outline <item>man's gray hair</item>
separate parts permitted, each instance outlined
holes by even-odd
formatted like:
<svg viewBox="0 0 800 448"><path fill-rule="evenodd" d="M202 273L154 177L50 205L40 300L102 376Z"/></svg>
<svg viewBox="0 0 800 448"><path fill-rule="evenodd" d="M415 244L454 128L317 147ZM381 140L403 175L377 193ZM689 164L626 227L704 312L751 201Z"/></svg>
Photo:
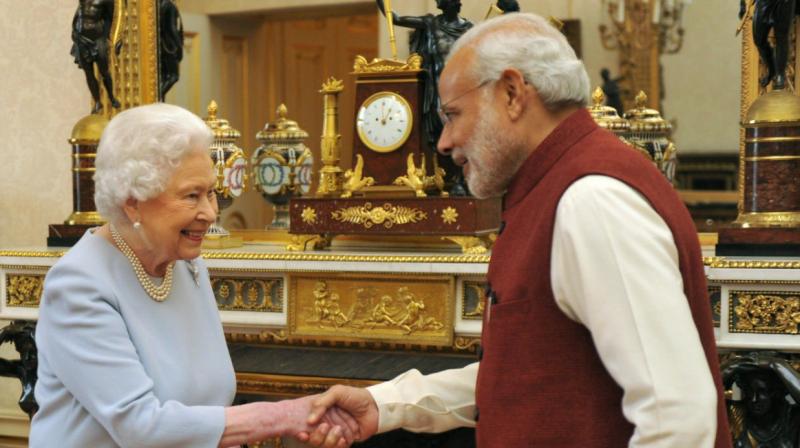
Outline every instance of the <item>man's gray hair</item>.
<svg viewBox="0 0 800 448"><path fill-rule="evenodd" d="M522 73L526 81L535 87L539 96L549 110L555 110L568 105L587 106L590 97L589 78L584 65L577 57L563 34L542 17L528 13L509 13L483 22L472 28L458 39L449 53L451 56L464 47L472 46L476 56L472 71L478 82L498 80L505 69L514 68Z"/></svg>
<svg viewBox="0 0 800 448"><path fill-rule="evenodd" d="M207 151L213 140L213 134L205 122L192 113L180 107L162 103L157 103L125 110L114 117L106 127L100 140L96 157L95 188L95 202L98 212L111 222L120 223L127 220L122 207L129 198L144 201L156 197L165 190L172 174L186 155L198 149Z"/></svg>

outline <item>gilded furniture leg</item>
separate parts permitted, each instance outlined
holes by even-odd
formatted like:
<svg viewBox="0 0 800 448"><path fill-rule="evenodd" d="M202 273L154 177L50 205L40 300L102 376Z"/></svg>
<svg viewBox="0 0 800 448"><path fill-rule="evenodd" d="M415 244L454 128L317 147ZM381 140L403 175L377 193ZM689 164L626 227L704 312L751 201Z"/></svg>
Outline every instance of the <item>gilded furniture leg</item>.
<svg viewBox="0 0 800 448"><path fill-rule="evenodd" d="M487 253L491 245L479 237L469 236L446 236L441 239L452 241L461 247L462 253L475 255L478 254L483 254Z"/></svg>
<svg viewBox="0 0 800 448"><path fill-rule="evenodd" d="M297 235L293 235L290 243L285 246L286 251L300 251L300 252L308 250L321 250L330 246L332 238L332 235L315 235L299 234ZM311 243L311 249L309 249L309 243Z"/></svg>
<svg viewBox="0 0 800 448"><path fill-rule="evenodd" d="M21 409L31 418L38 409L38 405L35 400L34 389L37 378L38 355L34 337L35 331L35 322L25 321L15 321L0 330L0 345L7 342L14 345L20 356L20 360L8 360L0 358L0 376L16 378L22 382L22 393L18 403Z"/></svg>

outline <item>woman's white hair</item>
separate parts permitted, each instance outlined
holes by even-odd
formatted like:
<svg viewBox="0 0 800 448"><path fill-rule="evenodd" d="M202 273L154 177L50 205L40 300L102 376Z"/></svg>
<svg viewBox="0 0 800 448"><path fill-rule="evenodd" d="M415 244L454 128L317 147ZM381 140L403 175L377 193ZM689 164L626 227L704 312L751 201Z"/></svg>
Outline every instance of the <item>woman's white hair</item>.
<svg viewBox="0 0 800 448"><path fill-rule="evenodd" d="M519 70L527 82L533 85L547 108L553 111L568 105L587 106L590 97L589 78L584 65L577 57L563 34L542 17L528 13L508 13L486 21L470 29L456 41L449 54L453 55L465 46L472 46L475 52L474 64L471 69L478 82L498 80L505 69L512 68Z"/></svg>
<svg viewBox="0 0 800 448"><path fill-rule="evenodd" d="M99 213L111 222L120 223L128 220L123 211L124 203L131 197L142 202L155 197L165 190L170 177L185 156L197 149L207 150L213 140L213 134L205 122L192 113L180 107L163 103L156 103L126 110L115 116L106 127L100 140L96 157L95 188L95 204Z"/></svg>

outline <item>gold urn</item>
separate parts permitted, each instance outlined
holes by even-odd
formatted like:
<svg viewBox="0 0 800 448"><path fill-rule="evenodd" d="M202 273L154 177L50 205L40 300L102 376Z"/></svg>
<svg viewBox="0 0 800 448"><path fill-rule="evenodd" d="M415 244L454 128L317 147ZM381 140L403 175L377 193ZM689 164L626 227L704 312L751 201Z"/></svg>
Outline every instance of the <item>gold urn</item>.
<svg viewBox="0 0 800 448"><path fill-rule="evenodd" d="M268 225L268 229L289 229L289 210L288 206L290 198L309 193L312 179L313 157L311 151L303 142L309 135L305 130L301 129L296 121L287 118L288 110L282 103L277 110L278 119L266 124L262 130L257 133L256 138L262 144L254 151L251 162L256 188L265 200L273 205L275 210L273 221Z"/></svg>
<svg viewBox="0 0 800 448"><path fill-rule="evenodd" d="M648 96L641 90L635 99L635 107L624 114L624 118L628 120L630 127L628 135L628 140L631 144L647 153L648 157L672 184L674 179L677 162L676 148L671 139L672 125L662 117L659 111L646 107Z"/></svg>
<svg viewBox="0 0 800 448"><path fill-rule="evenodd" d="M212 100L207 109L208 115L204 120L213 133L214 139L210 149L210 154L213 162L217 180L215 187L220 212L231 205L235 198L239 197L245 190L248 164L243 150L235 144L241 135L239 131L229 125L228 120L217 116L218 107L216 102ZM217 238L230 238L230 233L220 225L220 215L218 214L216 223L209 228L206 236L212 239Z"/></svg>
<svg viewBox="0 0 800 448"><path fill-rule="evenodd" d="M587 108L594 121L602 128L612 132L625 141L630 131L630 125L629 121L619 116L616 109L610 106L604 105L605 99L605 95L601 87L597 86L592 95L593 105Z"/></svg>

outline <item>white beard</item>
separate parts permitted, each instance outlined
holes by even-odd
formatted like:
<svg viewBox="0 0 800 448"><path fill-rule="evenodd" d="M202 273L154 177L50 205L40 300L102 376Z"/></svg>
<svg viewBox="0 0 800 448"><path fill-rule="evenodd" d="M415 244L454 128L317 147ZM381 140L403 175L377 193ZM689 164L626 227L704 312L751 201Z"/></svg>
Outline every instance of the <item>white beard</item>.
<svg viewBox="0 0 800 448"><path fill-rule="evenodd" d="M472 195L480 199L498 196L503 194L514 176L527 157L527 152L523 150L524 142L516 140L500 131L496 113L490 111L483 114L476 127L471 138L461 149L468 159L468 171L465 175L468 187Z"/></svg>

